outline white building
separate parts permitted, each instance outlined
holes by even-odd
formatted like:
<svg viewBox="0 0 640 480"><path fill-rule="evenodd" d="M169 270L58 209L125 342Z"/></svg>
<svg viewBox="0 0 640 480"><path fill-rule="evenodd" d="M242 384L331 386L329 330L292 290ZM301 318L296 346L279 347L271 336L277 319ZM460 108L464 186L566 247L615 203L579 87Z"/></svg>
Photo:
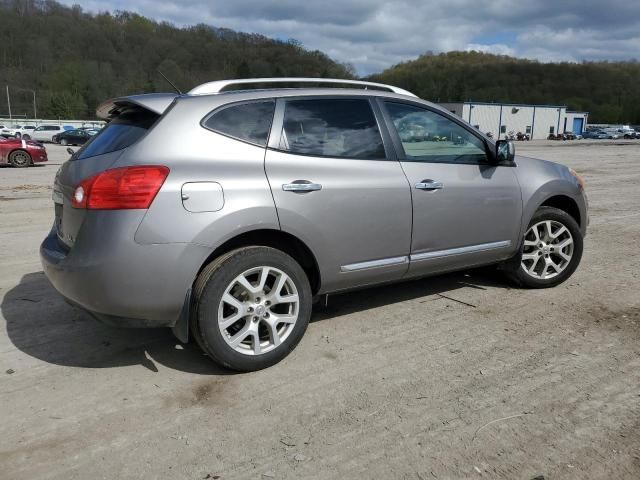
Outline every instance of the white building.
<svg viewBox="0 0 640 480"><path fill-rule="evenodd" d="M478 102L463 102L461 103L443 103L442 106L485 133L491 132L495 138L503 138L509 132L530 134L532 139L546 139L550 133L554 134L568 132L583 133L587 125L588 113L567 111L567 107L559 105L543 105L509 104Z"/></svg>

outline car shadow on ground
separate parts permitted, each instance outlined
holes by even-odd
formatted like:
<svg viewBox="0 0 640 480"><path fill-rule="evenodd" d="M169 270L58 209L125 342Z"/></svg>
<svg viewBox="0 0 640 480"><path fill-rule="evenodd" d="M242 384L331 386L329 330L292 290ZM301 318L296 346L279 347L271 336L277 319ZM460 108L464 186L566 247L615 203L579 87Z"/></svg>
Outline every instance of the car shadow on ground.
<svg viewBox="0 0 640 480"><path fill-rule="evenodd" d="M107 368L134 365L141 365L153 371L157 371L156 363L185 372L207 375L226 375L234 373L216 365L207 358L195 343L181 344L168 329L128 329L111 327L101 323L80 309L68 305L54 289L41 271L24 275L19 284L8 291L2 301L1 310L6 323L7 334L14 346L28 355L48 363L66 366L89 368ZM477 269L470 271L450 274L399 283L331 296L327 306L316 305L312 317L312 323L382 306L433 295L449 295L461 288L509 287L494 269Z"/></svg>

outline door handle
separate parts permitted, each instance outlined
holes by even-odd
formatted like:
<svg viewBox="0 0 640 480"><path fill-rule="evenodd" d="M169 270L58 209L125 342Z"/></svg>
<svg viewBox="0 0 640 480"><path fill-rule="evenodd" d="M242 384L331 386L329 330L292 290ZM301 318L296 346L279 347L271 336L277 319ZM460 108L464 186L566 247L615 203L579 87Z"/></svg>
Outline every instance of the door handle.
<svg viewBox="0 0 640 480"><path fill-rule="evenodd" d="M415 188L417 189L426 190L439 190L443 189L444 185L442 182L435 181L430 179L426 179L422 181L415 184Z"/></svg>
<svg viewBox="0 0 640 480"><path fill-rule="evenodd" d="M294 182L282 185L282 189L285 191L299 192L303 192L318 191L322 189L322 185L317 183L313 183L308 181L294 181Z"/></svg>

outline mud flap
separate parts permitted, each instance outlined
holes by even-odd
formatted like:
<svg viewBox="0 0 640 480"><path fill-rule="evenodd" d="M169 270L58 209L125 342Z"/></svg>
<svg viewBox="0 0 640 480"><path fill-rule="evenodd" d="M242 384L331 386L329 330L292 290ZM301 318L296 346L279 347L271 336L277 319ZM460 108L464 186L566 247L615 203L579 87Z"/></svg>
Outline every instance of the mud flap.
<svg viewBox="0 0 640 480"><path fill-rule="evenodd" d="M189 288L186 294L185 299L180 316L176 324L172 327L172 331L175 337L179 340L184 343L189 343L190 312L191 298L191 288Z"/></svg>

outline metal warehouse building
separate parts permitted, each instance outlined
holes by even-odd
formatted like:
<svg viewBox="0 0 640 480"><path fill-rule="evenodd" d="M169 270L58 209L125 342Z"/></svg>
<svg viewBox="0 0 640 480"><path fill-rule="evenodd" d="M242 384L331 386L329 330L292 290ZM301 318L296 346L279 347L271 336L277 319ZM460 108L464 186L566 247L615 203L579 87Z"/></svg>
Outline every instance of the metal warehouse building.
<svg viewBox="0 0 640 480"><path fill-rule="evenodd" d="M491 132L495 138L503 138L509 132L520 132L530 134L532 139L546 139L550 133L554 134L567 132L582 133L586 128L588 116L588 112L577 112L567 111L567 106L554 105L501 104L497 103L475 102L464 102L462 103L443 103L442 106L466 121L483 132Z"/></svg>

